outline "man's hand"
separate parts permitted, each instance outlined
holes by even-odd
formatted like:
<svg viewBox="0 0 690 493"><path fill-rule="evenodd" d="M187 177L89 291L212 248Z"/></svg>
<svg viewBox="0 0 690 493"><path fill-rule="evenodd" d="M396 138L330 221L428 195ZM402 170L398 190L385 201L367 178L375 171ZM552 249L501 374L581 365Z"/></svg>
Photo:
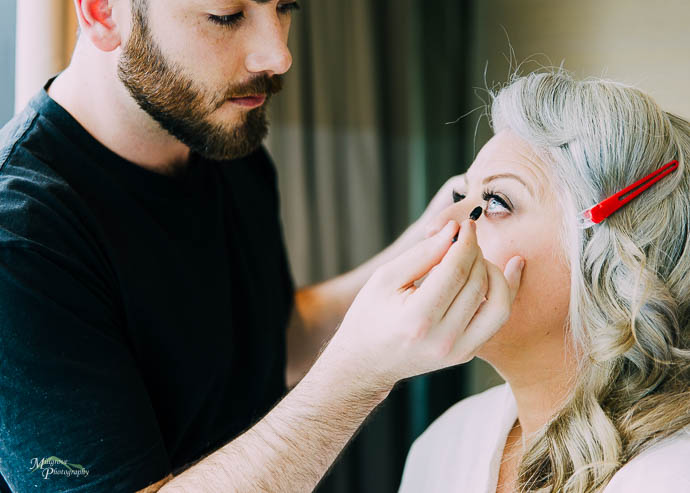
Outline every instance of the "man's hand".
<svg viewBox="0 0 690 493"><path fill-rule="evenodd" d="M458 229L458 224L451 220L442 230L391 261L378 268L357 296L338 330L320 359L320 363L333 365L347 378L388 392L398 380L465 362L471 359L478 348L498 330L508 319L521 276L520 257L514 257L506 266L505 276L496 266L485 260L477 243L474 222L466 219L462 224L457 243L450 242ZM423 283L417 288L415 282L425 276Z"/></svg>
<svg viewBox="0 0 690 493"><path fill-rule="evenodd" d="M452 177L446 181L435 195L427 206L424 212L416 222L410 226L411 229L418 228L421 235L420 238L425 237L428 231L428 226L444 209L453 204L453 190L458 190L464 182L464 174L460 174Z"/></svg>
<svg viewBox="0 0 690 493"><path fill-rule="evenodd" d="M430 229L442 211L453 204L453 190L459 189L464 182L464 174L460 174L449 178L442 186L433 197L420 217L408 227L393 245L396 247L395 251L400 251L411 247L411 246L437 232L439 228L432 230Z"/></svg>
<svg viewBox="0 0 690 493"><path fill-rule="evenodd" d="M298 292L295 299L295 309L287 332L288 346L287 370L286 374L288 387L294 386L310 368L323 345L330 339L359 291L377 269L443 227L443 223L434 229L440 212L453 203L452 190L459 187L463 182L463 175L458 175L448 179L431 201L422 216L414 223L390 246L368 261L351 271L319 284L302 288Z"/></svg>
<svg viewBox="0 0 690 493"><path fill-rule="evenodd" d="M381 402L398 380L468 361L483 343L494 334L507 319L520 281L520 257L508 261L504 276L497 267L485 260L477 243L473 224L468 220L462 223L457 243L450 242L459 228L453 220L438 233L377 268L348 311L338 331L306 375L267 416L242 435L199 462L162 487L165 492L200 491L287 492L312 491L367 415Z"/></svg>

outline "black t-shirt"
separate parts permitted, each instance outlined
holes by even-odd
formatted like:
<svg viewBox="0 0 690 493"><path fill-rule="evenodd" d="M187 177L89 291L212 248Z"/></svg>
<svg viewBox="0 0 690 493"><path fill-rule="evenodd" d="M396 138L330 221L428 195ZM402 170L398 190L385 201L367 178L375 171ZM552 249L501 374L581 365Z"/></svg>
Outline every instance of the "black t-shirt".
<svg viewBox="0 0 690 493"><path fill-rule="evenodd" d="M94 139L68 112L49 97L45 88L12 120L0 132L0 472L14 492L53 491L106 492L135 491L180 470L231 440L263 416L285 392L285 333L294 293L282 236L275 169L264 149L236 161L215 162L193 155L184 175L161 175L124 160Z"/></svg>

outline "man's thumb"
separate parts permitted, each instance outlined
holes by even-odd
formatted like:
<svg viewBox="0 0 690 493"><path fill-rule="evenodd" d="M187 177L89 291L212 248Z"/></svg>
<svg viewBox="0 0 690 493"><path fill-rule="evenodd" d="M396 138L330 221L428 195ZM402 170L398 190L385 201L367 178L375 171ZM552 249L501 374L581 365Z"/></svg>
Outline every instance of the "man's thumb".
<svg viewBox="0 0 690 493"><path fill-rule="evenodd" d="M515 256L508 261L504 270L504 275L508 285L511 298L511 303L514 301L521 282L523 269L525 262L521 257Z"/></svg>
<svg viewBox="0 0 690 493"><path fill-rule="evenodd" d="M406 286L415 282L424 276L436 265L440 262L451 245L453 237L458 230L458 224L454 221L449 221L446 226L434 235L422 241L408 250L392 261L388 265L389 274L388 278L399 287Z"/></svg>

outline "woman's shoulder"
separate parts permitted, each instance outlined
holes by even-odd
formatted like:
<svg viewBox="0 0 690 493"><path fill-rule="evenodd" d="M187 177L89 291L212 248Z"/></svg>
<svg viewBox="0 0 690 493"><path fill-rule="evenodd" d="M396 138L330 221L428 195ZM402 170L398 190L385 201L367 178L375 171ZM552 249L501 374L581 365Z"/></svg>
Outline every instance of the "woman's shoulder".
<svg viewBox="0 0 690 493"><path fill-rule="evenodd" d="M690 492L690 428L686 428L659 442L632 459L617 472L607 486L604 493L629 493L653 491L661 493L670 492Z"/></svg>
<svg viewBox="0 0 690 493"><path fill-rule="evenodd" d="M516 414L512 393L508 385L504 384L462 400L451 407L438 418L419 436L410 449L405 466L400 493L446 491L448 485L456 483L477 486L477 482L485 481L489 474L490 463L507 422L515 421Z"/></svg>
<svg viewBox="0 0 690 493"><path fill-rule="evenodd" d="M435 435L444 435L450 431L457 431L474 430L479 433L478 427L489 426L494 416L499 421L501 416L506 410L505 404L508 399L512 399L512 394L507 384L502 384L461 400L449 408L428 427L418 440L423 440Z"/></svg>

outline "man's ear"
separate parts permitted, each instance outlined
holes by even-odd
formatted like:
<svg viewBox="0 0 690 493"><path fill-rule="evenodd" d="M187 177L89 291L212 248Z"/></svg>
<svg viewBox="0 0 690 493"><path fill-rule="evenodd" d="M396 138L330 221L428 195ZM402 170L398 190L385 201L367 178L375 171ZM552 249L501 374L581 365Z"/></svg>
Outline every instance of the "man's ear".
<svg viewBox="0 0 690 493"><path fill-rule="evenodd" d="M115 22L110 4L112 0L74 0L76 8L81 34L87 36L96 47L103 51L109 52L115 50L121 43L122 39L119 26Z"/></svg>

